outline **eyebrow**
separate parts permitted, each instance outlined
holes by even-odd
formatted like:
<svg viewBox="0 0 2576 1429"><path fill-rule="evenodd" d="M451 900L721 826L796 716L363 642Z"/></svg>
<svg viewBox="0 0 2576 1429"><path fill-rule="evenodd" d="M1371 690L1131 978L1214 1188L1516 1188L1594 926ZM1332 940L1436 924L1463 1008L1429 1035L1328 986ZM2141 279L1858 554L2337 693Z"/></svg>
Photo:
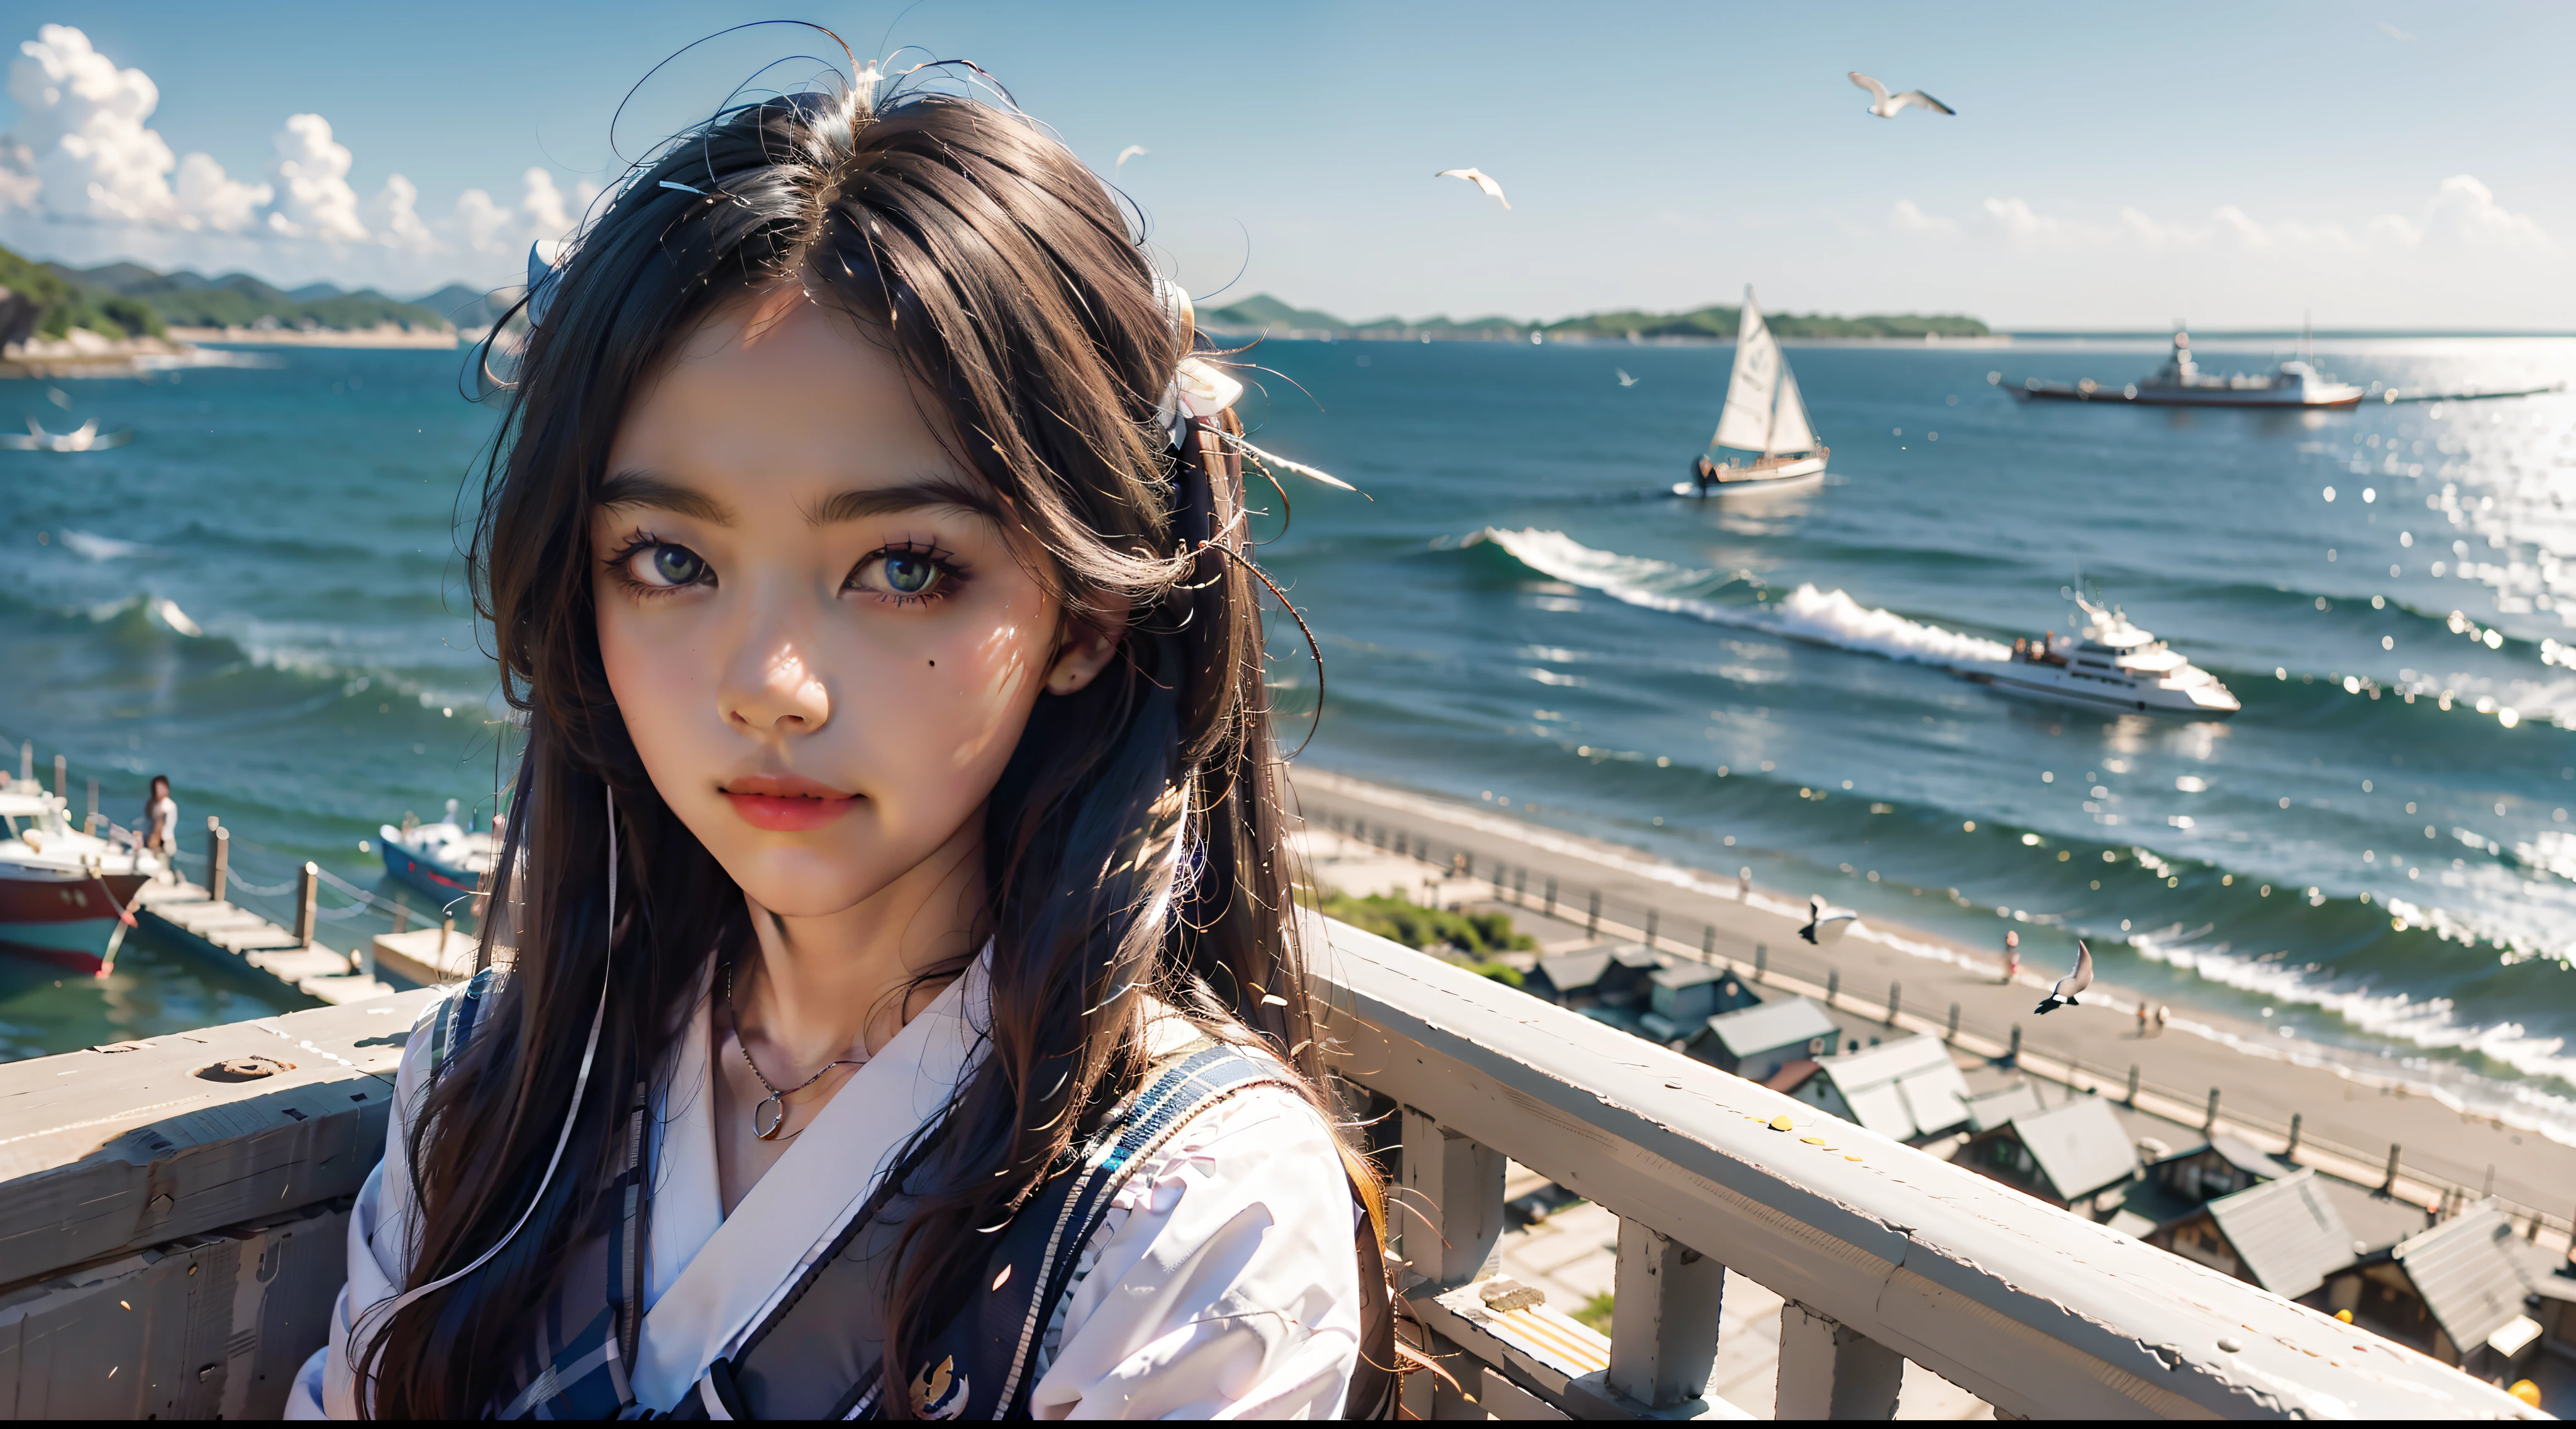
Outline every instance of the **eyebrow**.
<svg viewBox="0 0 2576 1429"><path fill-rule="evenodd" d="M940 476L928 476L895 486L856 488L840 491L803 510L805 525L813 528L932 508L951 508L999 520L998 505L990 493L976 485ZM605 509L636 507L665 510L727 528L735 524L736 513L723 502L688 485L646 470L627 470L612 475L602 484L597 503Z"/></svg>
<svg viewBox="0 0 2576 1429"><path fill-rule="evenodd" d="M647 471L628 470L613 474L604 481L597 498L599 506L609 509L637 507L665 510L727 528L735 523L735 514L729 506L699 490Z"/></svg>
<svg viewBox="0 0 2576 1429"><path fill-rule="evenodd" d="M998 506L991 493L980 486L934 474L898 486L859 488L838 492L803 512L807 526L817 527L931 508L950 508L994 519L999 517Z"/></svg>

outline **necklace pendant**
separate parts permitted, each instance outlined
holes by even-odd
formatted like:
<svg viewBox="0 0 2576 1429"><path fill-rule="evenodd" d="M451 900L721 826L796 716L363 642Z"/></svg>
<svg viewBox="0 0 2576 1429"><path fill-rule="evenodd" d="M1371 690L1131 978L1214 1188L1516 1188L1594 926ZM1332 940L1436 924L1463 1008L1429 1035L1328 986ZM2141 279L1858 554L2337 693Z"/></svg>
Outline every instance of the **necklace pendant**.
<svg viewBox="0 0 2576 1429"><path fill-rule="evenodd" d="M773 1093L755 1106L753 1117L756 1139L767 1141L776 1140L783 1128L785 1117L785 1110L782 1097Z"/></svg>

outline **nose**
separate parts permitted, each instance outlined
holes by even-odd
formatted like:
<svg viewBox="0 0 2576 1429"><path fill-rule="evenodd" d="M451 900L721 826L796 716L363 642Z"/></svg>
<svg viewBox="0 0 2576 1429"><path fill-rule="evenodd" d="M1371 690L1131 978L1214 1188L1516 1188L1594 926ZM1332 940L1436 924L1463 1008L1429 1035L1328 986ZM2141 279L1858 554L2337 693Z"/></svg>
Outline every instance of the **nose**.
<svg viewBox="0 0 2576 1429"><path fill-rule="evenodd" d="M724 717L730 725L758 736L788 736L811 733L825 726L832 714L831 692L803 655L802 643L786 630L772 629L764 637L745 641L729 672L721 695Z"/></svg>

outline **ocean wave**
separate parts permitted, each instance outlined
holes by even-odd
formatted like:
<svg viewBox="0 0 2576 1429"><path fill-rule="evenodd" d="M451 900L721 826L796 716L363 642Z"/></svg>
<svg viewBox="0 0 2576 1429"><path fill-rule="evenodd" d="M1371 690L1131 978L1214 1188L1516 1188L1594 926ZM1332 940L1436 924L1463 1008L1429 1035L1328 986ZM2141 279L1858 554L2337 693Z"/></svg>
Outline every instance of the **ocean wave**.
<svg viewBox="0 0 2576 1429"><path fill-rule="evenodd" d="M1775 601L1734 605L1705 597L1738 579L1587 547L1558 531L1485 529L1461 544L1490 542L1535 571L1636 606L1689 616L1712 624L1763 631L1816 644L1947 668L2007 661L2011 650L1994 640L1914 621L1884 609L1865 606L1841 589L1825 591L1804 583Z"/></svg>
<svg viewBox="0 0 2576 1429"><path fill-rule="evenodd" d="M63 547L88 560L98 562L127 558L146 553L150 548L142 544L98 535L74 529L65 529L60 534Z"/></svg>

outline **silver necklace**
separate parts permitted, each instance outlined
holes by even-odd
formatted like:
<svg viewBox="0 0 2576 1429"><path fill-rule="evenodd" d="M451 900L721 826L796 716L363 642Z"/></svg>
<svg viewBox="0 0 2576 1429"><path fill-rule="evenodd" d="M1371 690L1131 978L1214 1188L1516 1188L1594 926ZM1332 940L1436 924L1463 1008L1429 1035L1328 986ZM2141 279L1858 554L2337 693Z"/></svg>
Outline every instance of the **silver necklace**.
<svg viewBox="0 0 2576 1429"><path fill-rule="evenodd" d="M770 1082L751 1058L741 1033L738 1012L734 999L733 964L728 960L725 972L725 997L731 1028L746 1066L769 1094L753 1108L752 1120L756 1138L765 1141L778 1139L785 1122L784 1098L809 1088L837 1067L864 1065L864 1059L844 1059L832 1061L796 1087L783 1090Z"/></svg>

